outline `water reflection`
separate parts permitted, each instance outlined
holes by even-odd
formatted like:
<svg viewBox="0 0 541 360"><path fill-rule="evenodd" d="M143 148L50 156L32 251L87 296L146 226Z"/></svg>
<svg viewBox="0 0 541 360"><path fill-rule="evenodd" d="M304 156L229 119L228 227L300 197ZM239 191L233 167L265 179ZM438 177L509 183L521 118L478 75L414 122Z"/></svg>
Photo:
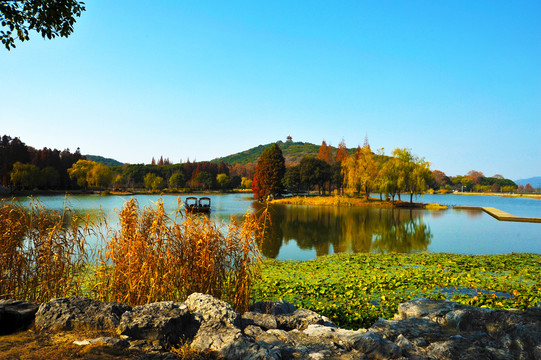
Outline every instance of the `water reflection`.
<svg viewBox="0 0 541 360"><path fill-rule="evenodd" d="M483 210L479 209L455 209L455 211L457 211L464 212L468 217L473 219L475 218L479 218L483 216Z"/></svg>
<svg viewBox="0 0 541 360"><path fill-rule="evenodd" d="M275 205L269 208L272 219L261 248L263 255L269 258L275 258L280 257L280 250L291 241L295 241L299 249L304 250L314 249L317 256L340 252L401 252L405 253L425 251L430 243L432 236L429 226L423 223L420 212L402 209L387 209L328 207L282 206Z"/></svg>

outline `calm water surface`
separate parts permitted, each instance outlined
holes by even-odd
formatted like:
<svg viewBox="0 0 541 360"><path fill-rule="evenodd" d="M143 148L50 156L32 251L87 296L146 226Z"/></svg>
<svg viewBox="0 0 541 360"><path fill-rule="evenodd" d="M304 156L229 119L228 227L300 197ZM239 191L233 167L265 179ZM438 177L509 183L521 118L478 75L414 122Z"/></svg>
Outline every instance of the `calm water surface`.
<svg viewBox="0 0 541 360"><path fill-rule="evenodd" d="M272 221L264 242L261 246L263 254L270 258L303 260L337 252L447 252L466 254L495 254L517 252L541 253L541 223L529 223L502 222L479 210L454 210L436 211L401 209L391 209L316 207L282 205L270 207ZM66 197L60 196L45 196L38 199L48 208L61 210L66 202L77 212L106 216L114 227L117 218L116 213L129 198L135 197L141 207L152 206L162 197L167 212L174 213L178 203L178 195L100 196L96 195ZM485 196L448 195L425 195L416 198L416 201L436 203L447 205L482 206L492 206L517 216L528 216L541 217L541 200L522 198L508 198ZM227 222L231 216L241 216L248 211L257 211L259 207L250 194L229 194L225 195L210 195L212 202L211 220ZM28 204L28 199L20 198L21 203Z"/></svg>

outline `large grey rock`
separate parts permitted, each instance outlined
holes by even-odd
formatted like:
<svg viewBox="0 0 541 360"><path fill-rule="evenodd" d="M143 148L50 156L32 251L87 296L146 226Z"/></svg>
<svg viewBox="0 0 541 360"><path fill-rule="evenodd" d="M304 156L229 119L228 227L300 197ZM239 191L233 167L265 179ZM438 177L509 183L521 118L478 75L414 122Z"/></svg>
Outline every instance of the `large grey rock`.
<svg viewBox="0 0 541 360"><path fill-rule="evenodd" d="M209 295L194 293L189 296L185 303L192 314L195 332L191 346L197 350L208 350L215 351L228 359L240 359L248 357L248 350L255 351L253 339L249 336L245 335L240 328L242 324L240 315L228 304ZM260 348L256 352L260 353ZM263 359L266 357L259 357Z"/></svg>
<svg viewBox="0 0 541 360"><path fill-rule="evenodd" d="M300 330L304 330L310 325L322 325L326 326L335 327L335 325L326 317L318 314L310 310L302 309L297 309L293 312L288 314L277 315L276 317L279 322L279 328L286 330L291 330L295 329Z"/></svg>
<svg viewBox="0 0 541 360"><path fill-rule="evenodd" d="M273 315L269 314L254 312L247 312L242 315L242 327L244 328L250 325L254 325L259 327L265 330L271 329L275 329L279 327L279 323L277 318Z"/></svg>
<svg viewBox="0 0 541 360"><path fill-rule="evenodd" d="M107 303L94 300L84 297L70 297L68 298L60 298L54 299L46 303L41 304L36 314L35 323L36 327L52 330L68 330L81 328L86 329L95 329L99 330L108 329L114 329L119 325L122 314L132 308L129 306L116 303Z"/></svg>
<svg viewBox="0 0 541 360"><path fill-rule="evenodd" d="M368 330L378 334L389 340L394 341L401 335L408 339L415 339L417 343L419 338L424 340L421 342L429 342L438 341L447 337L449 335L444 333L442 327L436 323L424 318L410 318L403 320L390 320L380 319Z"/></svg>
<svg viewBox="0 0 541 360"><path fill-rule="evenodd" d="M123 313L120 322L118 329L119 333L127 336L133 339L139 339L152 341L157 340L161 341L165 344L177 345L182 339L186 339L192 335L189 331L191 321L191 317L188 309L186 305L172 302L159 302L135 307L130 310Z"/></svg>
<svg viewBox="0 0 541 360"><path fill-rule="evenodd" d="M39 306L38 304L32 302L28 302L17 300L7 299L9 300L0 300L0 335L10 334L18 331L25 330L32 324Z"/></svg>
<svg viewBox="0 0 541 360"><path fill-rule="evenodd" d="M417 298L404 303L400 304L398 308L398 313L394 319L401 320L413 317L416 318L423 318L425 317L437 323L442 323L446 314L457 309L465 309L469 306L459 304L451 301L439 300L433 300L422 298Z"/></svg>
<svg viewBox="0 0 541 360"><path fill-rule="evenodd" d="M200 313L204 321L216 321L233 326L241 326L241 317L231 306L225 302L215 298L210 295L198 293L190 294L185 302L191 313Z"/></svg>
<svg viewBox="0 0 541 360"><path fill-rule="evenodd" d="M243 315L243 320L246 325L258 325L264 328L269 329L277 328L285 330L304 330L310 325L321 325L335 327L336 325L331 322L328 318L306 309L297 309L294 305L282 300L274 302L258 302L251 306L251 312ZM258 313L268 315L266 316L257 316ZM273 324L276 320L276 326Z"/></svg>
<svg viewBox="0 0 541 360"><path fill-rule="evenodd" d="M257 302L250 307L251 311L259 313L277 315L288 314L292 313L297 309L294 305L282 299L274 302L270 302L264 301Z"/></svg>
<svg viewBox="0 0 541 360"><path fill-rule="evenodd" d="M531 308L525 311L514 310L510 311L479 308L459 304L449 301L442 301L422 299L414 299L399 306L399 313L395 318L399 321L378 321L370 330L388 338L392 340L397 339L400 335L409 342L422 347L423 353L430 357L462 360L483 358L494 359L541 359L541 308Z"/></svg>

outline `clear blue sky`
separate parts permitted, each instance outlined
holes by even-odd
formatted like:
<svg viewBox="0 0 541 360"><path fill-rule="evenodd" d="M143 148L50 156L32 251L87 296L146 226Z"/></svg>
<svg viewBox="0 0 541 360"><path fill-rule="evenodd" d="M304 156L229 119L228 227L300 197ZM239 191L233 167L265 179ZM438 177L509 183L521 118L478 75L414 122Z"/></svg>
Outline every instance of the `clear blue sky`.
<svg viewBox="0 0 541 360"><path fill-rule="evenodd" d="M86 9L75 25L75 32L68 38L45 40L33 33L29 42L20 43L11 51L0 49L0 133L20 137L26 144L38 147L81 149L82 154L100 155L131 163L149 163L152 157L167 156L171 161L208 160L293 136L294 141L338 144L343 137L349 148L363 143L366 134L373 149L384 148L388 155L395 147L406 147L449 175L464 174L475 168L489 176L498 173L512 179L541 176L541 1L196 1L86 0Z"/></svg>

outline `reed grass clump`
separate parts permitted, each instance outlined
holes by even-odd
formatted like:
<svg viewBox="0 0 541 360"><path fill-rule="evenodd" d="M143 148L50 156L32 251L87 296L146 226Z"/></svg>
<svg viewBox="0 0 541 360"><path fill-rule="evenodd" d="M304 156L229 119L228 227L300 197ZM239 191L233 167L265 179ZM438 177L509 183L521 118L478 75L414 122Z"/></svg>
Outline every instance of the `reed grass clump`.
<svg viewBox="0 0 541 360"><path fill-rule="evenodd" d="M8 298L23 299L40 302L56 297L76 295L80 294L85 277L89 254L85 240L90 230L86 223L72 214L68 206L63 212L48 210L38 200L32 200L28 208L24 208L12 201L0 203L0 298Z"/></svg>
<svg viewBox="0 0 541 360"><path fill-rule="evenodd" d="M13 202L0 202L0 299L11 298L41 302L57 297L84 295L105 301L115 301L133 305L138 305L158 301L183 301L192 292L200 292L212 295L230 303L240 312L248 311L250 293L254 280L258 276L260 255L256 240L260 235L260 220L253 215L246 215L241 224L234 220L228 225L214 223L204 216L184 216L179 210L173 215L166 214L162 199L153 206L140 209L136 200L132 199L127 201L119 212L119 229L113 228L102 218L93 219L76 217L68 206L61 212L46 209L42 204L35 200L27 208Z"/></svg>
<svg viewBox="0 0 541 360"><path fill-rule="evenodd" d="M110 238L103 249L99 267L96 273L97 282L94 288L94 292L97 298L107 301L116 301L133 305L143 304L155 301L181 301L194 292L206 293L229 302L239 311L247 311L249 304L249 297L253 281L259 272L256 263L260 256L256 241L259 229L259 221L253 216L247 215L241 225L233 220L227 225L211 222L206 216L190 215L185 216L178 210L174 216L170 216L165 212L162 200L158 201L155 207L140 209L136 200L131 198L119 212L119 230L112 231Z"/></svg>

